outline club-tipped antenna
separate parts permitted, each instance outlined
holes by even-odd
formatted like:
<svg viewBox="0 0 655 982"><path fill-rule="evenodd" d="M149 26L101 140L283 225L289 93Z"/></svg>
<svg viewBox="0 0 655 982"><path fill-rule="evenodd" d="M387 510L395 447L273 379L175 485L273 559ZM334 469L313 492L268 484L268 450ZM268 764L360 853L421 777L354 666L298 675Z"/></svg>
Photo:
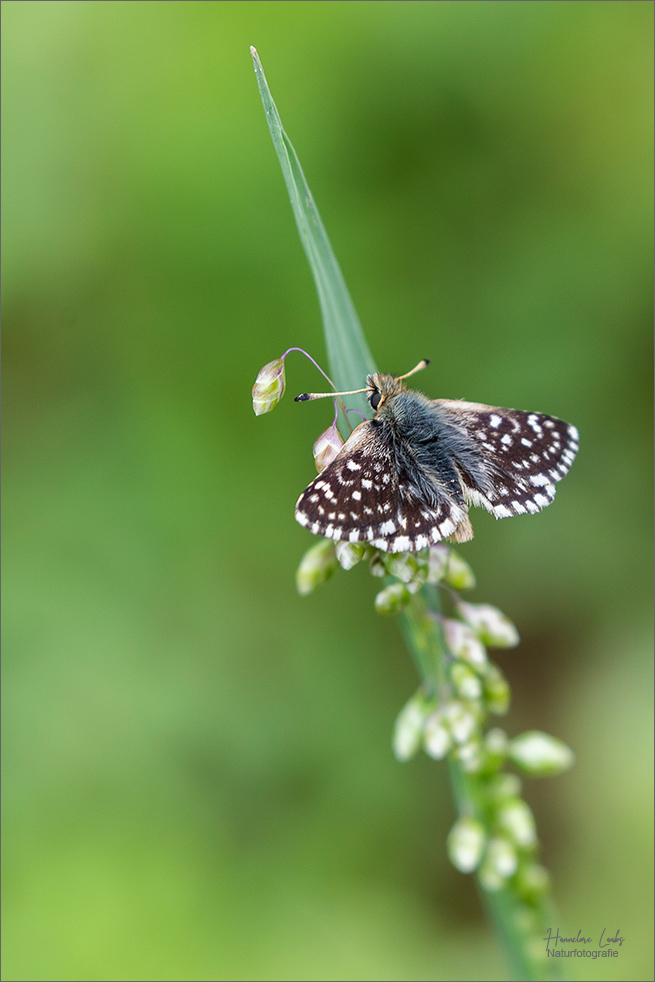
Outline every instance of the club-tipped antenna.
<svg viewBox="0 0 655 982"><path fill-rule="evenodd" d="M333 398L348 395L362 393L368 391L365 387L360 389L342 392L312 393L307 393L301 394L295 397L294 401L298 402L305 401L309 401L328 397Z"/></svg>
<svg viewBox="0 0 655 982"><path fill-rule="evenodd" d="M405 379L422 370L427 367L430 363L430 359L422 359L411 371L403 375L396 377L399 379Z"/></svg>

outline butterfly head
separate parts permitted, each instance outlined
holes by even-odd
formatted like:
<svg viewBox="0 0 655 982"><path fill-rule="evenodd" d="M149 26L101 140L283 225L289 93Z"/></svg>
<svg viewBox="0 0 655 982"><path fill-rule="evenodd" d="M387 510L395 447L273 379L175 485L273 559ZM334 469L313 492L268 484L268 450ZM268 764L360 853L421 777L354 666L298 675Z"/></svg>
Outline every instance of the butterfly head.
<svg viewBox="0 0 655 982"><path fill-rule="evenodd" d="M394 376L389 374L376 373L367 377L366 393L366 397L371 407L376 413L384 407L386 401L392 398L404 390L404 385L400 378Z"/></svg>
<svg viewBox="0 0 655 982"><path fill-rule="evenodd" d="M375 373L367 377L366 397L371 407L376 413L384 407L385 403L405 390L402 380L425 368L430 362L424 358L413 370L401 376L396 376L389 374Z"/></svg>

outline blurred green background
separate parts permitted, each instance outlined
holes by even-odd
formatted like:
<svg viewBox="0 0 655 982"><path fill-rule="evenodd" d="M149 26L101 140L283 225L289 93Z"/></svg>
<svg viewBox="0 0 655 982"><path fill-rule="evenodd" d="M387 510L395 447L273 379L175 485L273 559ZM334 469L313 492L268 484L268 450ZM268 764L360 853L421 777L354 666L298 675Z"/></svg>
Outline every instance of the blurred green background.
<svg viewBox="0 0 655 982"><path fill-rule="evenodd" d="M652 4L648 2L199 2L5 2L2 6L5 446L4 979L505 979L506 965L484 923L473 883L449 867L443 843L454 816L444 767L422 757L400 766L390 751L391 724L417 680L394 623L377 619L371 607L376 584L362 567L339 575L307 600L295 594L294 567L313 539L293 521L293 502L313 474L311 443L332 418L330 404L295 405L288 396L272 416L254 418L249 391L260 366L296 344L325 362L318 305L260 103L248 48L256 44L285 125L297 149L380 368L400 374L425 355L434 362L416 385L428 394L550 412L580 427L581 454L547 513L500 523L475 510L476 539L460 549L479 577L473 600L495 603L517 623L523 644L498 658L514 689L507 732L544 728L573 746L578 764L565 777L525 783L554 881L562 932L624 935L618 959L566 963L572 979L652 978L651 562L652 558ZM286 364L291 395L321 384L311 364L293 355Z"/></svg>

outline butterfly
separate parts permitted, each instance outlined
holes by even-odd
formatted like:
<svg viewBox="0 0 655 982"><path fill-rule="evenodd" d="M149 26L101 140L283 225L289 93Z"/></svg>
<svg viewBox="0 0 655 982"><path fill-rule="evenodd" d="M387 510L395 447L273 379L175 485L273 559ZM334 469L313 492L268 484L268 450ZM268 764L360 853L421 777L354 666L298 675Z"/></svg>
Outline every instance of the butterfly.
<svg viewBox="0 0 655 982"><path fill-rule="evenodd" d="M540 511L553 501L556 483L567 474L579 448L578 429L552 416L463 401L429 398L404 386L403 380L429 364L426 359L404 376L378 373L367 376L365 392L375 417L358 425L331 463L311 482L296 501L295 519L313 533L338 541L367 543L378 549L394 553L420 550L442 540L465 542L474 536L468 513L469 505L482 506L497 518ZM332 394L312 393L297 397L297 402Z"/></svg>

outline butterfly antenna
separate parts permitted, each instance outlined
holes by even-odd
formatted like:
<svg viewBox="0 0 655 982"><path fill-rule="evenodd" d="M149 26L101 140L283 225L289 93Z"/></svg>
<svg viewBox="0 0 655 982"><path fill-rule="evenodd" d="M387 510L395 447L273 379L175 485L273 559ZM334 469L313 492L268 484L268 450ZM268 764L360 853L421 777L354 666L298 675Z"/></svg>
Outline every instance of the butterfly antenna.
<svg viewBox="0 0 655 982"><path fill-rule="evenodd" d="M328 397L333 398L341 396L360 393L368 391L365 387L361 389L342 392L314 393L306 393L295 396L294 402L309 401Z"/></svg>
<svg viewBox="0 0 655 982"><path fill-rule="evenodd" d="M399 379L405 379L427 367L430 364L430 360L426 359L422 359L411 371L403 375L396 377Z"/></svg>

